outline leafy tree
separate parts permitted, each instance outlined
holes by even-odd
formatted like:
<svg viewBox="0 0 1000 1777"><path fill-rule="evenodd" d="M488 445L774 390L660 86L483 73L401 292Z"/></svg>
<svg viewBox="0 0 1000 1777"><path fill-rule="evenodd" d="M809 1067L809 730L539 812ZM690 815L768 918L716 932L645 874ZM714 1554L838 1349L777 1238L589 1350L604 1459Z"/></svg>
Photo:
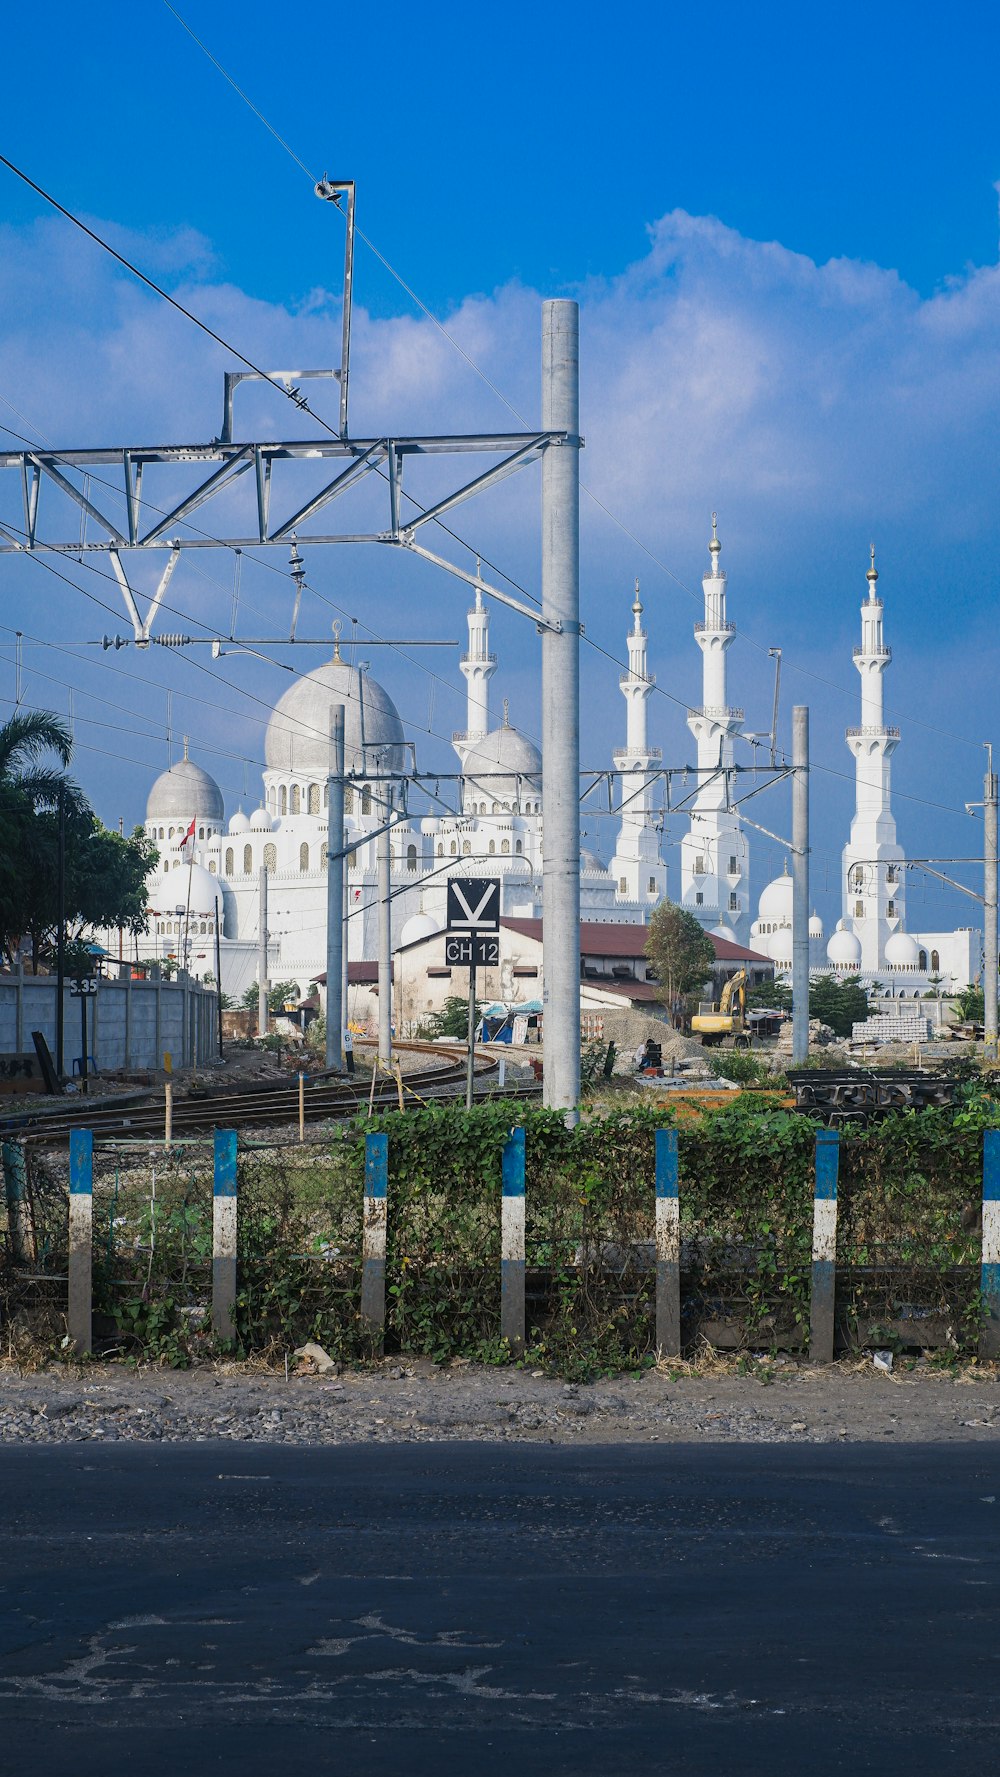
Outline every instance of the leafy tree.
<svg viewBox="0 0 1000 1777"><path fill-rule="evenodd" d="M969 985L955 996L955 1007L960 1022L984 1023L985 1014L985 995L982 987Z"/></svg>
<svg viewBox="0 0 1000 1777"><path fill-rule="evenodd" d="M286 1001L291 1000L298 1002L300 995L297 984L293 980L271 984L268 990L268 1013L278 1013L283 1010ZM245 990L241 1003L244 1009L256 1012L259 1004L259 990L257 984L253 984Z"/></svg>
<svg viewBox="0 0 1000 1777"><path fill-rule="evenodd" d="M716 958L711 938L694 916L668 900L663 900L650 917L645 953L658 978L660 997L669 1008L676 998L695 991L710 978Z"/></svg>
<svg viewBox="0 0 1000 1777"><path fill-rule="evenodd" d="M747 1005L750 1010L763 1009L792 1012L792 991L790 986L785 983L771 980L751 985L747 991Z"/></svg>
<svg viewBox="0 0 1000 1777"><path fill-rule="evenodd" d="M846 977L842 980L830 975L818 975L810 980L809 1001L810 1017L818 1019L829 1026L840 1037L851 1037L854 1022L863 1022L869 1017L870 1009L867 993L858 976Z"/></svg>
<svg viewBox="0 0 1000 1777"><path fill-rule="evenodd" d="M446 999L441 1011L435 1014L427 1021L433 1037L448 1037L466 1040L468 1032L468 997L457 995L450 995ZM478 1025L483 1009L481 1004L477 1003L475 1011L475 1024Z"/></svg>

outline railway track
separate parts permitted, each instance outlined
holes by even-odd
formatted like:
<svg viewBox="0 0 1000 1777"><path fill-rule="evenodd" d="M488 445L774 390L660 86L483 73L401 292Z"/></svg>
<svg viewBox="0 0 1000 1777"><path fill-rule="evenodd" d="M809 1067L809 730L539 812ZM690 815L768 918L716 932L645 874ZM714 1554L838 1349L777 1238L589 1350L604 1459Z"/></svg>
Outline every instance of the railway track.
<svg viewBox="0 0 1000 1777"><path fill-rule="evenodd" d="M3 1134L34 1146L62 1145L73 1129L90 1129L97 1140L150 1140L164 1135L164 1101L159 1096L128 1105L103 1105L80 1098L56 1111L38 1112L4 1122ZM293 1085L278 1084L251 1091L175 1097L172 1112L172 1139L180 1139L217 1127L257 1127L299 1123L298 1081ZM373 1095L370 1082L334 1080L319 1076L305 1082L304 1119L312 1123L351 1116L373 1104L376 1109L398 1109L400 1091L393 1076L377 1082ZM432 1100L439 1093L464 1085L466 1068L465 1049L413 1042L397 1044L400 1051L433 1056L436 1065L402 1075L404 1107ZM485 1096L484 1078L497 1070L496 1057L477 1051L474 1061L478 1097ZM359 1046L376 1047L372 1039L358 1039ZM524 1088L529 1096L538 1088Z"/></svg>

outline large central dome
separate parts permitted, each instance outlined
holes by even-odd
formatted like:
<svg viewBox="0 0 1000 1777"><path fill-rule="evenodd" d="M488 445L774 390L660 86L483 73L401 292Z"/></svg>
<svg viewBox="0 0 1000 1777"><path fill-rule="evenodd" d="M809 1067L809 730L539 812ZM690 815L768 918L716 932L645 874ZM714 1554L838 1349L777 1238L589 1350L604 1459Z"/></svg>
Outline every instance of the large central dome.
<svg viewBox="0 0 1000 1777"><path fill-rule="evenodd" d="M540 796L542 760L539 750L529 738L506 723L475 742L466 757L463 772L466 802L481 797L490 808L495 801L509 808Z"/></svg>
<svg viewBox="0 0 1000 1777"><path fill-rule="evenodd" d="M278 701L267 728L264 754L269 770L297 776L325 777L329 773L331 757L330 736L332 705L343 703L345 714L345 771L376 776L380 768L397 771L405 770L404 735L399 713L386 691L368 675L336 657L295 682Z"/></svg>

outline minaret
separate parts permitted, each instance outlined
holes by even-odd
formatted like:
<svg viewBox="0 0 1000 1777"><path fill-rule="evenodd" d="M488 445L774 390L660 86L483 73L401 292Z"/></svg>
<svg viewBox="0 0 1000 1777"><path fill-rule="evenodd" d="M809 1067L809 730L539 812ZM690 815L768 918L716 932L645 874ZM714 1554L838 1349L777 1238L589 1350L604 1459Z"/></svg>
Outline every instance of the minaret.
<svg viewBox="0 0 1000 1777"><path fill-rule="evenodd" d="M475 604L468 612L468 647L460 662L461 670L467 681L467 723L465 732L453 734L453 743L463 764L467 753L474 744L489 732L489 683L496 671L496 655L489 651L488 614L484 606L481 592L477 587Z"/></svg>
<svg viewBox="0 0 1000 1777"><path fill-rule="evenodd" d="M875 976L883 968L885 944L894 932L905 929L904 854L897 843L895 824L891 809L891 758L899 742L899 729L885 726L883 707L883 675L892 658L883 633L883 601L877 592L878 576L872 544L866 597L861 606L861 645L854 649L854 661L861 678L861 726L847 729L846 742L856 761L856 810L843 854L843 915L848 928L854 931L862 946L862 970Z"/></svg>
<svg viewBox="0 0 1000 1777"><path fill-rule="evenodd" d="M738 941L746 944L749 925L748 844L733 806L728 782L718 771L734 762L734 739L741 731L744 711L728 706L727 653L737 630L726 614L727 575L720 567L721 544L717 530L717 515L713 513L709 572L703 577L704 621L695 624L695 637L703 656L703 704L686 718L698 750L698 786L692 805L691 829L681 844L682 904L707 928L730 927Z"/></svg>
<svg viewBox="0 0 1000 1777"><path fill-rule="evenodd" d="M629 670L620 677L620 688L627 704L626 746L613 752L613 764L621 774L622 823L618 834L615 854L607 867L616 880L618 898L652 908L665 894L666 875L652 803L652 792L647 773L662 759L661 749L648 746L648 704L656 680L647 665L647 634L642 625L643 608L637 579L632 607L633 621L627 636Z"/></svg>

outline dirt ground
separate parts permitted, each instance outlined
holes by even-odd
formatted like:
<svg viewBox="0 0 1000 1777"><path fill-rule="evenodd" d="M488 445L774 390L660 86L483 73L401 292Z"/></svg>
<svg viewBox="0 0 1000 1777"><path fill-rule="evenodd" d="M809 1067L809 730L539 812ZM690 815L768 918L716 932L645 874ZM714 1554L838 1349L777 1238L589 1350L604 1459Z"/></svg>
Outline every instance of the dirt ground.
<svg viewBox="0 0 1000 1777"><path fill-rule="evenodd" d="M462 1361L439 1366L425 1360L388 1360L360 1370L303 1375L268 1372L222 1363L182 1372L97 1363L21 1373L11 1364L0 1366L0 1443L230 1438L238 1441L334 1444L368 1441L503 1440L572 1444L636 1442L990 1442L1000 1435L1000 1370L967 1364L949 1371L897 1359L892 1374L877 1371L869 1357L815 1369L782 1360L728 1360L703 1367L667 1364L642 1374L575 1386L519 1368L478 1368Z"/></svg>

